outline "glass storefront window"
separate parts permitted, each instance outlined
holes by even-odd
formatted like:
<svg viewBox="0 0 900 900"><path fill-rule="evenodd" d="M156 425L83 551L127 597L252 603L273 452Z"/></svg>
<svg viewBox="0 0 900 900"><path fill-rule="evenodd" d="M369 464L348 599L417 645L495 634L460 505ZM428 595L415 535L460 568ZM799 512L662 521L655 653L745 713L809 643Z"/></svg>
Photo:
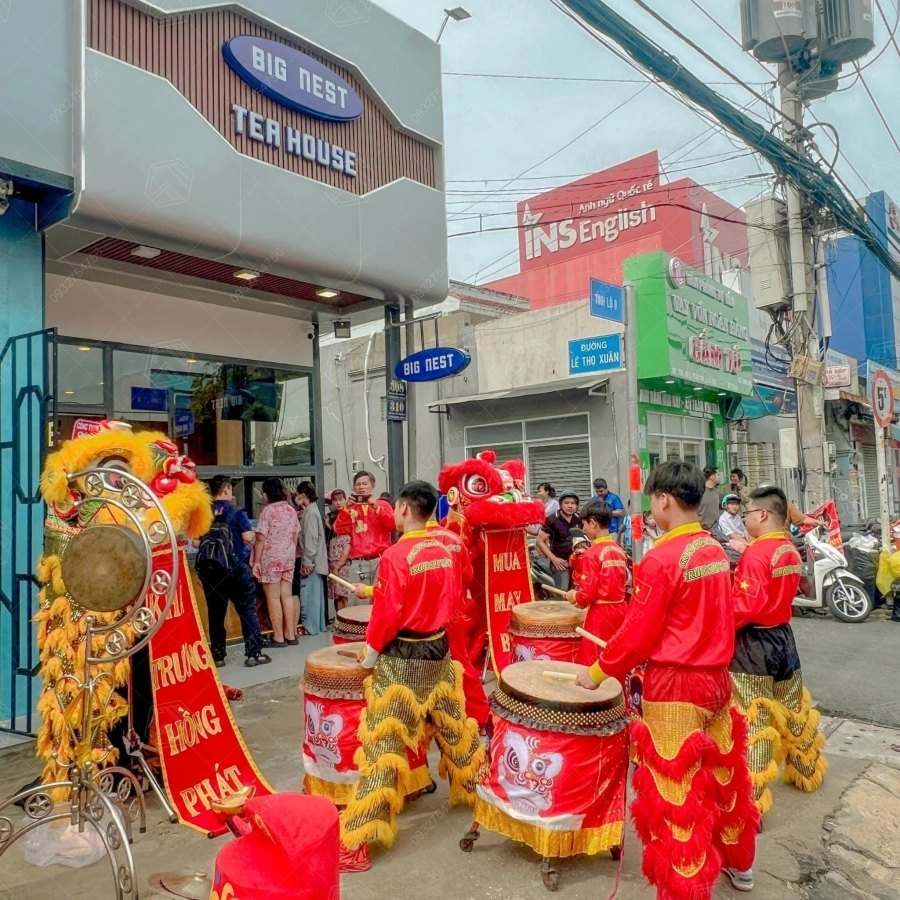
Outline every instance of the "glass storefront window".
<svg viewBox="0 0 900 900"><path fill-rule="evenodd" d="M60 344L58 345L57 372L59 390L59 403L64 404L76 404L80 406L102 406L104 402L104 385L103 352L101 347L85 344Z"/></svg>

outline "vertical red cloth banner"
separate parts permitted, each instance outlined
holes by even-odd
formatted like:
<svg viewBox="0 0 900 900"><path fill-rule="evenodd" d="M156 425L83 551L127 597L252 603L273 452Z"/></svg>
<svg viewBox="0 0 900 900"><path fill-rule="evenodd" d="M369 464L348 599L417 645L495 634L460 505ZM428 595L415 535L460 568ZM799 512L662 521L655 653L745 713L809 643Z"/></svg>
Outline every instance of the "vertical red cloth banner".
<svg viewBox="0 0 900 900"><path fill-rule="evenodd" d="M840 523L835 501L832 499L822 505L808 514L814 518L822 518L825 522L825 528L829 542L843 553ZM802 529L804 533L812 529L805 525Z"/></svg>
<svg viewBox="0 0 900 900"><path fill-rule="evenodd" d="M211 810L211 804L246 787L254 787L256 796L272 794L273 790L258 769L235 722L201 625L186 556L181 547L176 598L161 628L149 642L156 741L167 795L178 815L180 823L207 834L218 835L226 831L224 818ZM158 556L171 556L171 548L157 551Z"/></svg>
<svg viewBox="0 0 900 900"><path fill-rule="evenodd" d="M504 668L510 664L512 647L508 630L512 608L517 605L534 601L533 588L524 527L519 529L485 530L485 595L487 610L488 636L492 667L498 677Z"/></svg>

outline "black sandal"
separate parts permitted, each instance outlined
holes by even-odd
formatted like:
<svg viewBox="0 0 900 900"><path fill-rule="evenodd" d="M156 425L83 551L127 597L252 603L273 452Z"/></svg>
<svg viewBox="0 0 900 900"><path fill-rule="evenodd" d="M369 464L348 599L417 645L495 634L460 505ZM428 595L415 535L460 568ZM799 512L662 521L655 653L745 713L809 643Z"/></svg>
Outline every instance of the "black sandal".
<svg viewBox="0 0 900 900"><path fill-rule="evenodd" d="M244 665L247 667L254 667L267 664L272 662L272 659L263 653L259 653L256 657L248 657L245 661Z"/></svg>
<svg viewBox="0 0 900 900"><path fill-rule="evenodd" d="M268 645L270 648L274 648L279 649L284 648L288 646L288 642L284 641L278 642L271 639Z"/></svg>

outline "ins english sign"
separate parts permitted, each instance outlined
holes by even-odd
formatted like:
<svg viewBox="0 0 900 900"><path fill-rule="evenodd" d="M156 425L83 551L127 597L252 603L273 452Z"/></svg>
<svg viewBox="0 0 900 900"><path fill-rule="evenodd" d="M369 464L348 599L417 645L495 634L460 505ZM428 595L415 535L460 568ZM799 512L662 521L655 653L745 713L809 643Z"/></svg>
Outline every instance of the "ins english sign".
<svg viewBox="0 0 900 900"><path fill-rule="evenodd" d="M284 107L319 120L335 123L346 123L358 118L363 113L363 102L359 95L343 78L306 54L278 42L249 35L240 35L230 40L223 46L222 53L226 63L242 80L271 100ZM283 124L235 103L232 107L235 133L304 159L352 178L357 177L357 156L355 152L310 133Z"/></svg>

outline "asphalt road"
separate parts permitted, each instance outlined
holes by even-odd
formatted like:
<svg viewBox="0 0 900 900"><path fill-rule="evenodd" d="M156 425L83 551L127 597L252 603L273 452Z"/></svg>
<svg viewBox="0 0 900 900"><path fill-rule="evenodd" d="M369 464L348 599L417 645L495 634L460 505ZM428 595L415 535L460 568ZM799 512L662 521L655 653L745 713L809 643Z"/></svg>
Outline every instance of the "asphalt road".
<svg viewBox="0 0 900 900"><path fill-rule="evenodd" d="M900 624L884 618L877 610L865 623L853 625L838 622L830 616L826 618L795 617L792 623L801 659L804 681L823 712L879 725L900 727Z"/></svg>

